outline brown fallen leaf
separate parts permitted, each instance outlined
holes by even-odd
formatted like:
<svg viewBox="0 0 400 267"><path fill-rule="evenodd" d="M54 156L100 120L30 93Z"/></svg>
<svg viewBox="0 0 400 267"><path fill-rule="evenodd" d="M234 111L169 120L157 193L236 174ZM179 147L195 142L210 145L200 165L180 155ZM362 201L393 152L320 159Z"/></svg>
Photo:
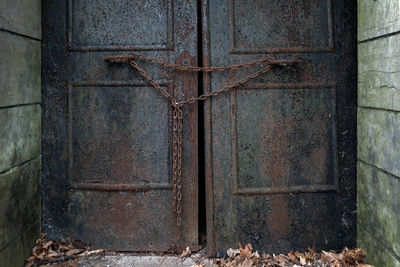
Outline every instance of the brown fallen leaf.
<svg viewBox="0 0 400 267"><path fill-rule="evenodd" d="M252 253L250 257L250 260L251 258L254 262L255 261L260 258L260 256L258 252L259 251L256 251Z"/></svg>
<svg viewBox="0 0 400 267"><path fill-rule="evenodd" d="M48 250L47 258L51 258L63 256L63 253L59 253L51 249Z"/></svg>
<svg viewBox="0 0 400 267"><path fill-rule="evenodd" d="M98 250L86 251L85 251L80 254L79 255L79 256L84 257L84 256L88 256L96 254L100 254L105 253L105 250L103 249L96 249Z"/></svg>
<svg viewBox="0 0 400 267"><path fill-rule="evenodd" d="M238 267L251 267L255 264L254 263L253 261L249 259L245 259L243 262L238 265Z"/></svg>
<svg viewBox="0 0 400 267"><path fill-rule="evenodd" d="M191 253L190 249L188 248L190 247L186 247L186 248L182 253L180 256L180 258L186 257L190 255Z"/></svg>
<svg viewBox="0 0 400 267"><path fill-rule="evenodd" d="M234 249L231 248L227 250L228 258L219 259L215 259L216 266L211 267L246 267L250 266L253 267L257 266L274 267L299 267L304 266L311 267L309 266L340 267L373 267L375 266L364 264L360 264L360 261L365 259L365 252L361 249L349 249L345 248L339 253L332 251L326 251L316 252L315 248L310 248L305 252L292 251L287 254L271 255L264 253L260 256L257 251L252 253L253 249L251 245L243 247L239 243L239 253Z"/></svg>
<svg viewBox="0 0 400 267"><path fill-rule="evenodd" d="M289 259L295 262L299 261L298 260L298 258L293 251L291 251L288 253L288 257L291 258Z"/></svg>
<svg viewBox="0 0 400 267"><path fill-rule="evenodd" d="M53 241L49 241L43 245L42 248L44 249L48 249L53 243Z"/></svg>
<svg viewBox="0 0 400 267"><path fill-rule="evenodd" d="M342 255L340 254L338 254L334 252L329 252L322 250L322 252L321 259L329 262L332 261L341 261L342 259Z"/></svg>
<svg viewBox="0 0 400 267"><path fill-rule="evenodd" d="M252 251L253 249L251 244L249 243L245 245L245 247L244 249L240 243L239 242L240 252L240 256L248 258L252 255Z"/></svg>
<svg viewBox="0 0 400 267"><path fill-rule="evenodd" d="M281 263L281 266L284 266L292 264L290 263L290 259L284 255L282 254L280 254L274 257L274 259L279 262L280 265Z"/></svg>
<svg viewBox="0 0 400 267"><path fill-rule="evenodd" d="M366 258L366 252L360 248L350 249L350 250L346 248L343 251L343 259L346 263L355 265L360 263L364 263Z"/></svg>
<svg viewBox="0 0 400 267"><path fill-rule="evenodd" d="M69 256L77 254L83 251L82 249L70 249L72 250L68 250L65 254L65 256Z"/></svg>

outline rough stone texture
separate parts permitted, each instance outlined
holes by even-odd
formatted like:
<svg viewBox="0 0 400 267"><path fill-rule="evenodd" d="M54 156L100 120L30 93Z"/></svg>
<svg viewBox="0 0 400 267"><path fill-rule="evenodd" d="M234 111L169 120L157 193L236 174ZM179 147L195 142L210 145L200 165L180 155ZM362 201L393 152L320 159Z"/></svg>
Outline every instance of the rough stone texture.
<svg viewBox="0 0 400 267"><path fill-rule="evenodd" d="M397 0L358 0L358 40L361 41L370 39L400 31L400 2Z"/></svg>
<svg viewBox="0 0 400 267"><path fill-rule="evenodd" d="M400 263L399 259L393 252L386 248L385 248L383 244L379 242L373 234L358 226L357 234L358 236L357 245L362 248L371 253L367 253L367 262L372 263L377 267L384 267L388 266L393 267L399 267Z"/></svg>
<svg viewBox="0 0 400 267"><path fill-rule="evenodd" d="M357 196L358 204L357 245L367 250L367 261L378 266L400 266L400 177L400 89L399 85L400 77L400 2L396 0L358 0L358 38L359 42L358 51L359 64L358 71L359 84L358 89L358 160L358 183Z"/></svg>
<svg viewBox="0 0 400 267"><path fill-rule="evenodd" d="M40 49L40 42L32 39L26 38L6 32L0 31L0 56L1 60L0 69L0 107L22 104L35 103L39 103L41 98L40 85L40 70L41 66Z"/></svg>
<svg viewBox="0 0 400 267"><path fill-rule="evenodd" d="M20 267L24 266L25 260L31 255L32 249L35 241L38 237L38 233L40 232L40 221L37 221L34 225L24 230L25 231L15 238L7 247L0 251L0 266L14 267Z"/></svg>
<svg viewBox="0 0 400 267"><path fill-rule="evenodd" d="M41 109L40 105L41 95L41 0L23 0L7 1L0 1L0 266L23 266L25 260L30 254L35 241L38 237L40 232L40 216L41 212L40 197L41 149Z"/></svg>
<svg viewBox="0 0 400 267"><path fill-rule="evenodd" d="M13 168L5 173L0 175L0 192L3 192L0 196L0 250L9 244L27 228L36 223L40 218L40 163L41 165L40 157L37 158L26 163L17 168Z"/></svg>
<svg viewBox="0 0 400 267"><path fill-rule="evenodd" d="M400 204L400 178L393 176L365 163L358 161L358 224L363 226L359 231L360 235L358 237L360 243L369 246L373 246L369 240L365 240L361 232L370 235L372 234L378 239L380 244L391 254L398 260L400 259L400 245L399 241L400 233L400 222L399 218ZM374 255L378 250L373 250L369 255Z"/></svg>
<svg viewBox="0 0 400 267"><path fill-rule="evenodd" d="M41 150L41 120L40 105L30 105L26 106L22 106L4 109L0 109L0 129L0 173L38 156Z"/></svg>
<svg viewBox="0 0 400 267"><path fill-rule="evenodd" d="M359 98L358 100L359 106L387 109L400 111L400 40L400 35L393 35L386 38L380 38L373 41L361 43L359 44L358 55L359 62L358 73L359 80L358 93Z"/></svg>
<svg viewBox="0 0 400 267"><path fill-rule="evenodd" d="M400 156L400 113L383 110L369 109L360 107L358 110L358 158L363 161L382 169L396 176L400 176L400 166L399 162Z"/></svg>
<svg viewBox="0 0 400 267"><path fill-rule="evenodd" d="M32 37L40 39L41 37L41 0L18 0L14 1L6 0L2 0L0 3L0 28L3 29Z"/></svg>
<svg viewBox="0 0 400 267"><path fill-rule="evenodd" d="M176 256L171 256L167 257L161 256L139 256L127 255L119 254L121 255L105 256L96 256L84 258L78 261L76 264L79 267L103 266L124 267L132 266L143 267L152 267L156 266L171 267L187 267L195 265L197 263L202 262L206 263L206 267L210 267L213 261L202 256L196 254L186 258L180 258Z"/></svg>

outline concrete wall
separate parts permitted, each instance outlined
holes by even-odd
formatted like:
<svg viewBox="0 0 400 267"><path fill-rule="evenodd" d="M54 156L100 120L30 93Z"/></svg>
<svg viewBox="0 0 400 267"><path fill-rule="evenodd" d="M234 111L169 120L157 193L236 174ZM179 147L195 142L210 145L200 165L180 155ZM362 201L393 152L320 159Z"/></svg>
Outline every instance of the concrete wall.
<svg viewBox="0 0 400 267"><path fill-rule="evenodd" d="M358 231L357 236L358 246L366 249L369 261L377 266L400 266L400 0L358 0L358 55L359 59L358 76L359 81L358 92L358 186L357 194L358 208Z"/></svg>
<svg viewBox="0 0 400 267"><path fill-rule="evenodd" d="M33 246L40 233L40 182L41 156L41 86L40 82L41 56L41 5L40 0L1 0L0 5L0 266L24 266L24 261L30 254Z"/></svg>

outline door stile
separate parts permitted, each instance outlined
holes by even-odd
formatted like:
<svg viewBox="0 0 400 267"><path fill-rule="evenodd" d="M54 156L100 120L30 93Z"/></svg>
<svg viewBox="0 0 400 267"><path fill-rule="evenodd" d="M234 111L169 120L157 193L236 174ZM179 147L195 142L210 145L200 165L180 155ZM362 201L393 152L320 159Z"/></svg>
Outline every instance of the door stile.
<svg viewBox="0 0 400 267"><path fill-rule="evenodd" d="M206 209L206 219L207 241L207 255L211 257L215 255L214 216L214 202L213 175L212 152L212 125L211 121L212 109L212 103L213 99L211 97L204 102L204 135L205 157L205 167ZM203 63L203 67L210 67L210 33L209 16L208 18L209 10L209 0L201 0L201 15L202 29ZM207 72L203 74L203 87L204 93L211 93L211 72Z"/></svg>

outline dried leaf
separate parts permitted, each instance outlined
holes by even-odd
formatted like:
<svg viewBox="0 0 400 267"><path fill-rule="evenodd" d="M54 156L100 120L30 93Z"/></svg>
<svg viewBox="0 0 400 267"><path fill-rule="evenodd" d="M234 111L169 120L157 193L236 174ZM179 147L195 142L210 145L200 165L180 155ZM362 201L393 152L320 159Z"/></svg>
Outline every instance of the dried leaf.
<svg viewBox="0 0 400 267"><path fill-rule="evenodd" d="M77 254L83 251L80 249L72 249L68 251L64 254L67 256L69 256Z"/></svg>
<svg viewBox="0 0 400 267"><path fill-rule="evenodd" d="M67 245L61 244L58 245L58 250L63 251L68 251L70 249Z"/></svg>
<svg viewBox="0 0 400 267"><path fill-rule="evenodd" d="M240 250L238 249L234 249L230 248L227 250L227 254L229 257L233 257L239 254L240 254Z"/></svg>
<svg viewBox="0 0 400 267"><path fill-rule="evenodd" d="M277 261L282 265L290 264L290 263L289 259L285 256L281 254L279 255L278 255L275 257L273 258Z"/></svg>
<svg viewBox="0 0 400 267"><path fill-rule="evenodd" d="M51 249L49 249L47 256L49 258L51 258L63 256L64 253L59 253Z"/></svg>
<svg viewBox="0 0 400 267"><path fill-rule="evenodd" d="M341 255L334 252L329 252L322 250L321 260L322 259L328 261L328 262L333 261L340 261L342 257L341 256Z"/></svg>
<svg viewBox="0 0 400 267"><path fill-rule="evenodd" d="M306 258L304 257L300 257L299 260L301 265L306 265L307 261L306 263Z"/></svg>
<svg viewBox="0 0 400 267"><path fill-rule="evenodd" d="M252 260L255 260L260 258L260 254L259 256L258 251L254 252L253 252L250 257Z"/></svg>
<svg viewBox="0 0 400 267"><path fill-rule="evenodd" d="M254 263L253 261L249 259L245 259L242 263L237 266L240 267L251 267L255 264Z"/></svg>
<svg viewBox="0 0 400 267"><path fill-rule="evenodd" d="M190 247L186 247L186 248L182 253L180 256L180 258L186 257L190 255L191 253L190 249L188 248Z"/></svg>
<svg viewBox="0 0 400 267"><path fill-rule="evenodd" d="M89 256L91 255L104 253L106 251L103 249L96 249L98 250L86 251L83 252L79 255L83 257L85 256Z"/></svg>
<svg viewBox="0 0 400 267"><path fill-rule="evenodd" d="M49 241L43 245L42 248L44 249L48 249L53 243L53 241Z"/></svg>
<svg viewBox="0 0 400 267"><path fill-rule="evenodd" d="M240 256L247 258L248 258L252 255L252 251L253 249L251 244L250 243L246 244L245 248L242 247L240 243L239 242L240 250L239 248L240 252Z"/></svg>
<svg viewBox="0 0 400 267"><path fill-rule="evenodd" d="M290 260L297 262L298 260L298 258L293 251L291 251L288 253L288 257L290 258Z"/></svg>
<svg viewBox="0 0 400 267"><path fill-rule="evenodd" d="M343 251L343 259L346 263L356 265L354 264L364 263L366 258L366 252L360 248L357 248L349 250L350 249L345 248Z"/></svg>
<svg viewBox="0 0 400 267"><path fill-rule="evenodd" d="M261 256L261 258L266 259L270 258L270 255L266 253L263 252Z"/></svg>

